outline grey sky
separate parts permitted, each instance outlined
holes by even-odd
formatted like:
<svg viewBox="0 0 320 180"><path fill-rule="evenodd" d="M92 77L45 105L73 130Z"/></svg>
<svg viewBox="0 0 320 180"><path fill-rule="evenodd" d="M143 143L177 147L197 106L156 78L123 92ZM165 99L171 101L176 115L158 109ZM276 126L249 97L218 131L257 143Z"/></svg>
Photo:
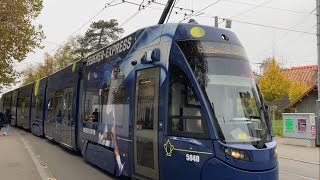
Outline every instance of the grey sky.
<svg viewBox="0 0 320 180"><path fill-rule="evenodd" d="M215 2L218 2L206 9L202 15L193 18L201 24L210 25L214 26L214 20L211 16L218 16L222 18L231 18L239 21L272 26L309 32L316 33L316 20L315 11L311 14L307 14L316 8L316 0L212 0L178 0L177 6L197 11ZM262 61L265 57L270 57L274 54L284 65L289 66L316 64L316 35L296 32L292 32L253 25L233 21L231 30L237 34L245 48L252 64L253 68L256 69L258 63ZM35 23L39 23L43 25L44 31L47 37L42 44L46 47L29 54L27 58L21 63L17 64L17 69L22 70L28 64L38 63L43 61L43 55L46 51L53 55L53 51L57 46L99 12L110 0L96 0L92 1L76 0L44 0L44 7L40 16ZM140 28L157 23L164 7L163 5L152 3L132 19L122 26L125 30L124 36ZM137 6L127 3L123 3L116 6L110 7L105 9L90 22L102 19L109 20L112 18L118 19L119 25L139 10ZM180 22L184 17L184 13L190 14L190 11L174 9L169 22ZM84 27L79 30L75 35L84 33L91 23L87 23ZM144 0L127 0L139 4ZM257 7L243 3L259 5L263 4L264 7ZM157 0L155 2L166 3L166 0ZM113 4L123 1L121 0L115 0ZM145 6L149 0L145 0L144 2ZM224 22L219 26L224 27ZM295 11L290 12L286 10Z"/></svg>

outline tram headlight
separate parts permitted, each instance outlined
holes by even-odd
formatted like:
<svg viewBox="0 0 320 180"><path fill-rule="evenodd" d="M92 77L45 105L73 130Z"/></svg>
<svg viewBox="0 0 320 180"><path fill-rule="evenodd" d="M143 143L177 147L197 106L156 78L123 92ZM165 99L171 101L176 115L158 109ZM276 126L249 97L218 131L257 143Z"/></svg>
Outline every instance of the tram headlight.
<svg viewBox="0 0 320 180"><path fill-rule="evenodd" d="M245 151L232 148L227 147L223 147L224 152L228 155L233 157L233 158L245 161L251 161L251 160L247 152L245 152Z"/></svg>
<svg viewBox="0 0 320 180"><path fill-rule="evenodd" d="M273 157L276 159L278 155L277 145L274 149L274 153Z"/></svg>

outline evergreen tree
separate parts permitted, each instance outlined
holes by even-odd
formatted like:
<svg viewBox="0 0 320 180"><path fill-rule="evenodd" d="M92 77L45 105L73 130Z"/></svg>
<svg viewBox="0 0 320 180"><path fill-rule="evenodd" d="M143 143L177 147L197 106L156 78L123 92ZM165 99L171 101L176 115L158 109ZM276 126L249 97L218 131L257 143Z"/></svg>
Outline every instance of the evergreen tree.
<svg viewBox="0 0 320 180"><path fill-rule="evenodd" d="M83 57L90 53L91 53L106 46L114 41L118 40L120 35L124 32L123 28L119 28L117 20L113 19L109 20L111 21L106 21L102 20L95 22L93 22L90 26L90 28L86 31L85 36L78 39L79 45L80 43L80 48L75 51L76 54L78 54Z"/></svg>

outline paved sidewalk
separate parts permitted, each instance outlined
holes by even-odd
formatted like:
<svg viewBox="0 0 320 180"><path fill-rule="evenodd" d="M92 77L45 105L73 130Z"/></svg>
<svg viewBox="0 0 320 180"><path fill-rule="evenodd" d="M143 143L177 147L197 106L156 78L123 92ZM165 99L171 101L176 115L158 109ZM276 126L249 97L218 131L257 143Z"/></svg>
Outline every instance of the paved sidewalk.
<svg viewBox="0 0 320 180"><path fill-rule="evenodd" d="M1 131L0 138L0 168L1 176L0 174L1 179L6 180L41 180L40 176L37 169L24 144L14 128L10 127L8 136L3 136Z"/></svg>
<svg viewBox="0 0 320 180"><path fill-rule="evenodd" d="M276 139L278 146L278 156L281 157L290 158L299 160L303 161L312 162L318 164L320 163L320 148L318 147L311 148L309 147L297 146L291 145L287 145L283 143L283 138L276 137Z"/></svg>

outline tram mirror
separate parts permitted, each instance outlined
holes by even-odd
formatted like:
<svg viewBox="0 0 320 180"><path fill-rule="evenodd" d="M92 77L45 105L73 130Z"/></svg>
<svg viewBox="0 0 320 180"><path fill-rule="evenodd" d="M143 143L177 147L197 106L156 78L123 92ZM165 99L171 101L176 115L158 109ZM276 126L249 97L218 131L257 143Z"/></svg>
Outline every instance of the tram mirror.
<svg viewBox="0 0 320 180"><path fill-rule="evenodd" d="M151 54L151 58L153 62L160 61L160 49L157 48L153 50Z"/></svg>
<svg viewBox="0 0 320 180"><path fill-rule="evenodd" d="M160 49L156 48L157 49L153 49L152 51L145 52L142 58L141 59L141 63L145 64L148 63L159 61L160 61Z"/></svg>

